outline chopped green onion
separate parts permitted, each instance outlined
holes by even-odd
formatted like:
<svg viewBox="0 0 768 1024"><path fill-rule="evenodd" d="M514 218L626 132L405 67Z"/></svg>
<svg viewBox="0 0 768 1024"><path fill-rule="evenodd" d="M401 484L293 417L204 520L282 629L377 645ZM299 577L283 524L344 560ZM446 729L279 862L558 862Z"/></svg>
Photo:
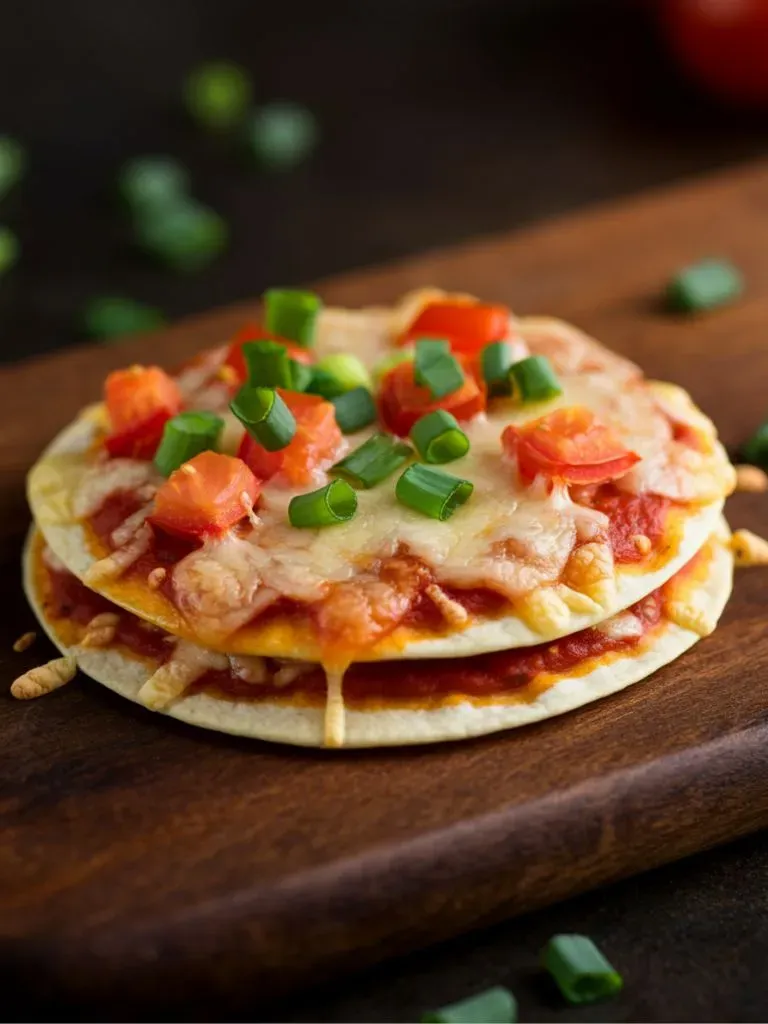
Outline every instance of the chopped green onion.
<svg viewBox="0 0 768 1024"><path fill-rule="evenodd" d="M345 480L336 480L313 492L296 496L290 501L288 512L289 520L292 526L302 528L306 527L313 528L331 525L351 520L357 511L357 493Z"/></svg>
<svg viewBox="0 0 768 1024"><path fill-rule="evenodd" d="M667 285L666 299L670 308L679 312L699 312L716 308L734 301L741 295L744 285L742 274L733 264L726 260L714 259L706 259L681 269Z"/></svg>
<svg viewBox="0 0 768 1024"><path fill-rule="evenodd" d="M328 355L320 359L315 365L315 370L322 374L328 374L337 381L342 393L357 387L363 387L371 390L372 382L369 372L358 357L350 354L337 353Z"/></svg>
<svg viewBox="0 0 768 1024"><path fill-rule="evenodd" d="M403 349L392 353L380 361L373 369L373 376L375 384L378 386L386 375L398 366L405 362L414 362L414 352L408 349Z"/></svg>
<svg viewBox="0 0 768 1024"><path fill-rule="evenodd" d="M429 463L441 464L460 458L469 451L470 444L467 435L463 432L454 416L443 410L437 410L420 418L414 425L410 433L410 438L422 459Z"/></svg>
<svg viewBox="0 0 768 1024"><path fill-rule="evenodd" d="M12 267L18 259L19 251L19 244L16 236L8 227L0 226L0 274L4 273Z"/></svg>
<svg viewBox="0 0 768 1024"><path fill-rule="evenodd" d="M552 937L542 953L543 964L553 977L563 995L570 1003L577 1004L590 1003L616 994L623 986L622 978L606 959L589 937L576 934L561 934Z"/></svg>
<svg viewBox="0 0 768 1024"><path fill-rule="evenodd" d="M313 292L296 290L270 289L264 294L266 328L268 332L307 348L313 344L316 321L322 305L320 297Z"/></svg>
<svg viewBox="0 0 768 1024"><path fill-rule="evenodd" d="M427 1013L421 1019L423 1024L517 1024L517 1003L513 994L504 987L496 986L468 998Z"/></svg>
<svg viewBox="0 0 768 1024"><path fill-rule="evenodd" d="M156 329L166 323L163 314L157 309L130 299L117 296L103 296L92 299L85 308L83 315L83 321L86 332L94 338L109 339Z"/></svg>
<svg viewBox="0 0 768 1024"><path fill-rule="evenodd" d="M474 485L469 481L452 476L440 470L420 464L414 464L406 469L397 482L395 492L397 499L403 504L431 518L444 521L451 517L457 509L468 500L474 489Z"/></svg>
<svg viewBox="0 0 768 1024"><path fill-rule="evenodd" d="M24 172L26 161L26 154L21 144L15 139L9 136L0 136L0 198L5 196L21 178Z"/></svg>
<svg viewBox="0 0 768 1024"><path fill-rule="evenodd" d="M513 348L507 341L496 341L489 344L484 347L481 354L481 361L482 373L488 389L488 394L492 396L509 395L512 389L509 372L515 361Z"/></svg>
<svg viewBox="0 0 768 1024"><path fill-rule="evenodd" d="M224 426L224 420L209 411L182 412L169 420L165 425L162 438L154 459L155 465L161 474L168 476L183 464L202 452L215 449Z"/></svg>
<svg viewBox="0 0 768 1024"><path fill-rule="evenodd" d="M415 348L414 381L418 385L427 387L434 398L441 398L456 391L464 382L464 375L458 360L450 353L448 341L440 339L418 339Z"/></svg>
<svg viewBox="0 0 768 1024"><path fill-rule="evenodd" d="M286 347L280 343L269 340L260 340L246 343L242 346L242 352L248 371L248 384L252 387L272 388L277 387L287 388L291 387L293 377L291 364Z"/></svg>
<svg viewBox="0 0 768 1024"><path fill-rule="evenodd" d="M410 446L385 433L376 433L356 449L329 469L329 474L341 477L358 487L371 488L395 472L413 453Z"/></svg>
<svg viewBox="0 0 768 1024"><path fill-rule="evenodd" d="M414 380L417 385L426 385L424 374L425 369L440 357L450 356L450 343L444 339L420 338L415 344L414 365Z"/></svg>
<svg viewBox="0 0 768 1024"><path fill-rule="evenodd" d="M319 130L316 118L307 108L298 104L284 101L278 101L262 106L253 113L246 124L245 141L253 156L262 167L275 171L289 169L301 163L314 150L319 138Z"/></svg>
<svg viewBox="0 0 768 1024"><path fill-rule="evenodd" d="M768 422L761 425L755 433L743 447L742 452L744 459L748 462L760 466L764 468L768 468Z"/></svg>
<svg viewBox="0 0 768 1024"><path fill-rule="evenodd" d="M289 359L291 371L291 381L290 390L301 392L306 391L312 379L312 367L293 359Z"/></svg>
<svg viewBox="0 0 768 1024"><path fill-rule="evenodd" d="M305 390L309 393L317 395L331 401L342 394L346 391L336 377L332 374L313 366L311 369L311 374L309 382Z"/></svg>
<svg viewBox="0 0 768 1024"><path fill-rule="evenodd" d="M335 410L337 423L342 433L347 434L353 433L374 422L377 417L376 406L371 392L366 387L357 387L332 399Z"/></svg>
<svg viewBox="0 0 768 1024"><path fill-rule="evenodd" d="M124 165L120 172L118 183L123 199L136 214L148 214L150 210L158 210L185 197L190 184L189 171L173 158L161 156L135 158Z"/></svg>
<svg viewBox="0 0 768 1024"><path fill-rule="evenodd" d="M139 245L160 260L181 271L190 272L201 269L212 262L225 249L228 239L228 229L224 220L214 211L191 200L177 199L165 207L143 212L136 221L136 232Z"/></svg>
<svg viewBox="0 0 768 1024"><path fill-rule="evenodd" d="M289 444L296 432L296 422L293 415L279 394L274 389L245 385L238 393L230 404L231 410L243 424L248 432L268 451L280 450Z"/></svg>
<svg viewBox="0 0 768 1024"><path fill-rule="evenodd" d="M554 398L562 394L562 389L549 361L545 356L533 355L514 363L509 370L513 393L517 400L524 403L540 402Z"/></svg>
<svg viewBox="0 0 768 1024"><path fill-rule="evenodd" d="M187 106L192 116L207 128L218 130L231 129L243 120L251 101L252 87L249 76L243 68L231 62L212 62L200 66L189 75L185 85L185 97Z"/></svg>

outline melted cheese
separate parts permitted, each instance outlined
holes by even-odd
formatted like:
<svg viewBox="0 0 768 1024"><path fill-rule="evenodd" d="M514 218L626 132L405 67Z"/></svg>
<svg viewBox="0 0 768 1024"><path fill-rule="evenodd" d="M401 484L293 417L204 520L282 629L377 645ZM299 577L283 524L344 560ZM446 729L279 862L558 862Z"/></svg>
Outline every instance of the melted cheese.
<svg viewBox="0 0 768 1024"><path fill-rule="evenodd" d="M178 640L175 645L173 654L141 687L137 695L140 702L152 710L161 710L184 693L189 686L209 670L225 670L230 666L227 657L184 640Z"/></svg>
<svg viewBox="0 0 768 1024"><path fill-rule="evenodd" d="M507 425L524 423L562 406L587 406L642 460L621 486L691 499L709 498L730 468L717 449L706 455L674 443L670 420L634 365L607 350L576 329L553 319L510 319L510 333L524 349L548 355L558 372L563 394L556 401L523 407L510 400L494 401L491 410L462 425L472 442L468 455L447 467L450 473L473 481L474 495L450 520L440 524L400 505L395 498L396 475L371 490L358 492L358 512L351 522L319 530L291 528L286 517L291 497L312 488L292 489L279 473L265 484L249 534L209 542L174 566L172 580L177 606L199 637L217 644L281 596L305 603L321 602L333 585L360 578L378 561L407 549L431 568L437 584L491 588L514 601L560 580L575 546L588 541L597 551L605 548L606 516L573 503L564 488L551 490L538 481L528 488L519 481L515 466L501 453L500 436ZM371 368L390 351L401 310L374 309L358 311L326 308L318 319L317 354L352 351ZM81 516L96 509L112 490L149 484L156 478L149 464L119 459L97 465L85 476L76 501ZM604 605L610 602L613 566L597 580L584 581L573 571L564 593L553 592L520 611L524 618L566 619L580 592ZM211 379L217 364L213 358L183 373L183 384L190 406L217 394ZM226 450L236 450L243 431L227 414ZM344 440L349 449L358 445L376 428L369 428ZM322 486L329 478L321 468L311 488ZM101 563L100 573L117 568Z"/></svg>

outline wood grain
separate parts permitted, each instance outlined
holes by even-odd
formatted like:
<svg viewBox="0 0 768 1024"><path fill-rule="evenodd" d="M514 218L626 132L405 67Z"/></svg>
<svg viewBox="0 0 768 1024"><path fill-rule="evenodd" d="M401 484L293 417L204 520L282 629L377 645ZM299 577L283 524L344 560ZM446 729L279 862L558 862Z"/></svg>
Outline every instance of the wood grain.
<svg viewBox="0 0 768 1024"><path fill-rule="evenodd" d="M768 639L765 635L766 574L743 572L720 629L677 663L628 691L549 723L479 741L398 752L328 754L294 751L193 730L130 705L87 680L26 706L2 697L1 739L0 960L4 993L33 990L83 1006L110 1007L119 992L121 1013L215 1000L223 1009L310 980L351 969L691 853L768 824ZM499 238L326 282L320 288L328 301L356 304L388 300L415 284L433 283L507 300L520 311L565 315L658 375L683 383L718 423L726 443L734 446L765 416L768 373L768 165L763 165ZM49 654L42 641L18 656L9 648L32 621L19 595L17 557L26 522L23 472L53 432L98 391L105 370L138 358L170 362L225 337L251 307L212 314L118 348L87 348L6 370L0 376L3 424L0 434L0 555L6 589L0 667L6 682ZM682 263L711 253L727 255L743 267L749 284L746 299L735 308L692 321L668 318L655 301L668 274ZM742 494L731 501L732 523L764 531L768 498Z"/></svg>

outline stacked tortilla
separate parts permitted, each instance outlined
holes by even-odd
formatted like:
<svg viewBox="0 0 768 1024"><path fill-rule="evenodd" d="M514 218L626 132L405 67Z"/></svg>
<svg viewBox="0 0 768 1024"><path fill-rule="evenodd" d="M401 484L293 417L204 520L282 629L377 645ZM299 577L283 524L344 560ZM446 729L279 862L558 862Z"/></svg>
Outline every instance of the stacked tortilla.
<svg viewBox="0 0 768 1024"><path fill-rule="evenodd" d="M54 440L30 472L28 494L35 521L24 557L26 594L48 635L85 673L124 696L191 724L261 739L311 746L380 746L457 739L489 733L560 714L644 679L714 629L730 593L733 559L721 507L734 485L734 473L712 425L679 387L645 380L638 368L569 325L553 319L516 317L507 315L504 338L519 360L542 355L557 376L559 395L529 404L511 393L492 398L460 422L471 449L445 469L475 486L470 499L446 520L431 518L397 500L393 478L358 493L354 519L321 528L296 528L287 519L291 498L329 483L331 465L391 422L375 422L344 438L301 485L278 470L260 484L255 503L244 494L240 520L229 529L182 546L153 519L164 481L148 452L115 456L108 443L115 430L103 404L89 407ZM316 320L312 358L332 353L355 353L386 389L392 354L413 348L413 326L433 303L468 305L474 300L426 290L406 296L394 309L322 310ZM522 445L575 410L632 456L627 469L604 480L562 480L556 472L523 472ZM173 376L185 409L214 411L226 421L218 451L241 454L244 428L228 410L233 395L232 344L206 352Z"/></svg>

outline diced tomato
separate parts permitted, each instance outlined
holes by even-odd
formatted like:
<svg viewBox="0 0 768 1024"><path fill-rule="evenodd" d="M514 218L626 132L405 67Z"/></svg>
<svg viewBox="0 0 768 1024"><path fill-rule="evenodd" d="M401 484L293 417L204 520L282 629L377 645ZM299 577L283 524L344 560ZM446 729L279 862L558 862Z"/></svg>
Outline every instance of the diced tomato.
<svg viewBox="0 0 768 1024"><path fill-rule="evenodd" d="M486 344L503 338L508 334L510 310L506 306L475 303L454 300L437 302L427 305L400 338L398 343L403 344L414 341L420 337L443 338L449 340L452 350L457 353L476 354Z"/></svg>
<svg viewBox="0 0 768 1024"><path fill-rule="evenodd" d="M143 460L151 460L154 456L160 443L165 425L171 417L167 411L161 409L148 418L121 432L109 435L105 440L105 447L110 456Z"/></svg>
<svg viewBox="0 0 768 1024"><path fill-rule="evenodd" d="M197 538L224 532L246 515L248 503L254 504L260 492L260 485L249 468L238 458L205 450L174 471L157 492L150 521L154 525L176 535Z"/></svg>
<svg viewBox="0 0 768 1024"><path fill-rule="evenodd" d="M341 432L336 421L334 405L317 396L277 389L296 419L296 432L292 440L284 449L270 453L246 432L240 445L238 455L260 480L268 480L281 470L289 482L296 485L302 485L311 482L314 471L321 465L334 459L342 438Z"/></svg>
<svg viewBox="0 0 768 1024"><path fill-rule="evenodd" d="M427 388L415 384L413 362L406 362L398 365L386 375L382 381L379 397L379 408L381 419L390 430L402 437L406 437L417 420L425 414L440 409L450 412L458 421L467 421L486 408L486 392L484 384L468 372L461 387L454 392L436 400Z"/></svg>
<svg viewBox="0 0 768 1024"><path fill-rule="evenodd" d="M508 426L502 434L502 447L507 453L516 457L520 474L524 479L531 480L538 474L572 484L592 484L606 482L622 476L639 460L639 456L625 448L608 427L598 421L591 411L583 407L561 408L520 427Z"/></svg>
<svg viewBox="0 0 768 1024"><path fill-rule="evenodd" d="M243 325L230 341L228 351L223 364L229 366L234 370L237 376L237 383L242 384L247 378L247 368L242 350L244 345L249 342L267 339L278 342L286 347L289 357L300 363L311 365L315 360L312 351L277 336L270 335L255 322L250 322Z"/></svg>
<svg viewBox="0 0 768 1024"><path fill-rule="evenodd" d="M120 433L148 419L159 412L164 411L171 417L180 411L182 401L180 391L174 380L158 366L145 367L136 365L127 369L113 372L107 378L105 384L105 400L113 433Z"/></svg>
<svg viewBox="0 0 768 1024"><path fill-rule="evenodd" d="M152 458L160 441L165 423L180 410L182 402L181 394L174 380L160 368L155 366L145 367L136 365L110 374L105 381L105 400L112 431L104 443L110 455L143 459Z"/></svg>

